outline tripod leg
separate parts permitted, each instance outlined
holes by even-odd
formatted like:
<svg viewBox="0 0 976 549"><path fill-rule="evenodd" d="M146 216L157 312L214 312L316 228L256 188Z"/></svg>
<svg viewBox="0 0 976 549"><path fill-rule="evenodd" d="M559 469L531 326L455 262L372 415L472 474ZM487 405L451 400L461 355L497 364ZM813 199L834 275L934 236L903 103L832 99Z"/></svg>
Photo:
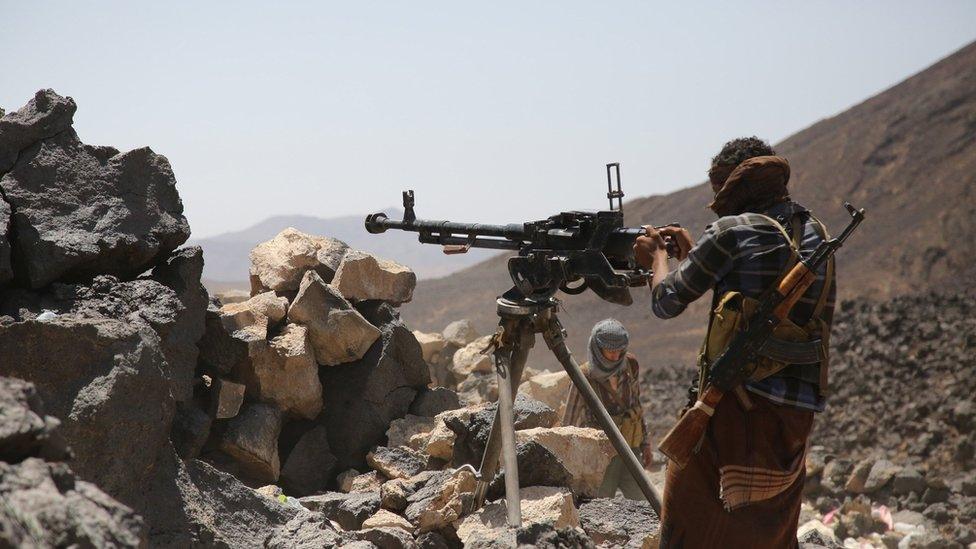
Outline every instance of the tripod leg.
<svg viewBox="0 0 976 549"><path fill-rule="evenodd" d="M496 367L498 382L497 418L500 429L507 509L507 515L508 525L512 527L521 527L521 518L519 486L513 407L513 380L511 368L511 355L506 353L499 353L496 357Z"/></svg>
<svg viewBox="0 0 976 549"><path fill-rule="evenodd" d="M567 372L572 382L583 398L588 408L604 430L617 453L654 510L660 516L661 511L661 499L645 474L643 468L597 395L587 380L566 345L562 327L554 313L550 315L548 324L543 333L546 343Z"/></svg>
<svg viewBox="0 0 976 549"><path fill-rule="evenodd" d="M504 319L501 323L503 329L502 340L509 343L502 344L510 354L511 358L509 362L511 373L509 381L512 389L512 397L513 403L530 349L533 347L535 338L531 323L527 320L518 320ZM483 455L479 471L481 479L478 483L475 493L475 509L483 506L488 486L498 471L499 457L502 448L500 411L497 406L493 422Z"/></svg>

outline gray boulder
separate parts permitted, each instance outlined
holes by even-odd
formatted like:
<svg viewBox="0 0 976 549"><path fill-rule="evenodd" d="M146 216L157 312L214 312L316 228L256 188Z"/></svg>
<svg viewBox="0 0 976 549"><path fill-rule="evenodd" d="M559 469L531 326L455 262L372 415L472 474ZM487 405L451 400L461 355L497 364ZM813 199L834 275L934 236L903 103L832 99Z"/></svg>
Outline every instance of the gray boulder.
<svg viewBox="0 0 976 549"><path fill-rule="evenodd" d="M392 320L381 327L381 337L359 361L320 369L324 406L320 419L328 429L330 446L338 459L338 469L366 470L365 458L370 448L385 443L385 434L392 420L405 416L417 393L429 383L427 368L422 358L420 347L413 335L399 320Z"/></svg>
<svg viewBox="0 0 976 549"><path fill-rule="evenodd" d="M206 301L191 297L193 284L199 285L199 270L203 265L198 251L191 248L178 252L155 273L161 279L144 278L128 281L119 281L115 276L99 275L86 284L71 284L55 283L43 290L12 289L0 295L0 311L22 321L35 319L43 310L49 310L60 316L75 315L88 319L115 319L129 325L132 330L152 332L159 341L158 346L164 358L157 363L165 375L169 391L177 401L190 399L197 351L197 340L202 332Z"/></svg>
<svg viewBox="0 0 976 549"><path fill-rule="evenodd" d="M57 431L61 421L44 413L43 406L34 386L30 383L17 379L0 377L0 455L0 462L17 463L29 457L40 457L50 460L61 460L69 456L64 440Z"/></svg>
<svg viewBox="0 0 976 549"><path fill-rule="evenodd" d="M302 496L324 491L334 476L336 460L332 454L328 442L327 432L324 426L318 425L302 435L298 442L288 455L281 470L281 483L289 495Z"/></svg>
<svg viewBox="0 0 976 549"><path fill-rule="evenodd" d="M11 252L9 228L11 213L10 205L8 204L0 197L0 287L14 278L13 270L11 260Z"/></svg>
<svg viewBox="0 0 976 549"><path fill-rule="evenodd" d="M76 110L76 105L71 97L62 97L49 88L38 91L32 99L23 107L0 118L0 175L10 169L16 162L21 152L37 142L63 132L71 126L73 115Z"/></svg>
<svg viewBox="0 0 976 549"><path fill-rule="evenodd" d="M328 519L333 520L346 530L358 530L364 521L378 511L380 507L379 491L368 492L348 493L332 492L324 494L300 498L299 501L305 508L324 514Z"/></svg>
<svg viewBox="0 0 976 549"><path fill-rule="evenodd" d="M381 446L376 448L367 455L367 463L375 470L381 473L389 479L408 478L418 474L424 470L427 464L425 456L406 447L402 446L391 448Z"/></svg>
<svg viewBox="0 0 976 549"><path fill-rule="evenodd" d="M581 526L596 545L633 548L656 547L660 540L660 520L647 501L637 501L620 497L611 499L605 498L594 499L580 506L579 511Z"/></svg>
<svg viewBox="0 0 976 549"><path fill-rule="evenodd" d="M146 147L122 153L111 147L84 145L70 128L21 150L16 163L0 179L0 187L13 210L13 232L16 236L14 274L21 284L37 289L57 280L80 281L98 274L111 274L131 279L164 259L188 238L190 231L176 187L174 175L167 159Z"/></svg>
<svg viewBox="0 0 976 549"><path fill-rule="evenodd" d="M199 456L209 437L213 420L209 414L200 406L196 402L177 403L177 410L173 422L171 434L171 440L178 454L185 459L191 459Z"/></svg>
<svg viewBox="0 0 976 549"><path fill-rule="evenodd" d="M219 304L211 300L207 306L204 323L204 332L197 344L199 351L199 364L204 370L214 374L228 374L248 359L248 343L233 337L233 331L224 325Z"/></svg>
<svg viewBox="0 0 976 549"><path fill-rule="evenodd" d="M205 332L206 313L209 302L209 297L201 282L202 273L204 262L202 250L198 245L177 250L152 270L151 278L173 291L181 306L172 324L157 326L157 330L162 338L163 350L171 373L173 394L177 401L187 401L192 395L192 381L199 354L198 343Z"/></svg>
<svg viewBox="0 0 976 549"><path fill-rule="evenodd" d="M436 388L420 390L410 407L410 413L414 415L426 417L433 417L442 412L460 408L460 405L457 393L450 389L443 387L434 387Z"/></svg>
<svg viewBox="0 0 976 549"><path fill-rule="evenodd" d="M300 512L293 518L269 537L265 544L265 549L317 549L327 547L341 547L346 546L346 538L332 526L328 519L322 514L305 510Z"/></svg>
<svg viewBox="0 0 976 549"><path fill-rule="evenodd" d="M146 488L148 500L155 502L143 513L151 527L149 539L150 546L165 548L200 547L243 547L264 546L265 539L289 539L294 532L289 532L286 527L299 513L298 509L288 507L249 488L231 475L220 471L200 460L181 461L173 452L165 452L160 459L159 473L153 483Z"/></svg>
<svg viewBox="0 0 976 549"><path fill-rule="evenodd" d="M255 403L248 406L229 422L225 431L218 442L220 450L234 458L240 466L241 473L247 478L264 483L275 483L280 473L280 464L278 452L278 438L281 430L282 414L275 406L262 403Z"/></svg>
<svg viewBox="0 0 976 549"><path fill-rule="evenodd" d="M146 527L144 521L132 510L104 493L95 485L78 479L65 464L49 463L37 458L29 458L17 464L0 463L0 537L0 547L144 547L146 543Z"/></svg>
<svg viewBox="0 0 976 549"><path fill-rule="evenodd" d="M446 420L445 425L454 432L456 437L454 445L454 463L458 465L468 463L475 465L479 464L490 432L497 404L493 403L467 417L454 417ZM532 429L538 427L551 427L555 425L558 419L555 412L545 404L523 394L518 394L514 403L513 410L516 430Z"/></svg>
<svg viewBox="0 0 976 549"><path fill-rule="evenodd" d="M6 373L33 382L49 413L62 420L62 434L76 456L71 465L81 477L96 484L112 496L141 512L144 501L144 486L149 483L156 467L158 452L167 445L175 404L170 390L159 336L143 321L126 322L99 316L86 317L84 312L60 314L49 321L28 320L0 326L0 361Z"/></svg>

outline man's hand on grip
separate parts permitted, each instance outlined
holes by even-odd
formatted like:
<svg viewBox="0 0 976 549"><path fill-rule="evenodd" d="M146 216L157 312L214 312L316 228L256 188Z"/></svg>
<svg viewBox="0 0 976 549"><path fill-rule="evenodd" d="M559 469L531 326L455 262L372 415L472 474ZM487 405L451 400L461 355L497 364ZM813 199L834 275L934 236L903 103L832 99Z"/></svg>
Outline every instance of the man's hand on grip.
<svg viewBox="0 0 976 549"><path fill-rule="evenodd" d="M676 249L675 258L680 261L685 259L694 245L691 235L684 227L668 226L659 230L659 234L675 243Z"/></svg>
<svg viewBox="0 0 976 549"><path fill-rule="evenodd" d="M633 247L636 261L639 265L647 269L653 269L654 259L656 254L667 254L667 247L664 238L658 230L652 226L643 226L646 234L637 238Z"/></svg>

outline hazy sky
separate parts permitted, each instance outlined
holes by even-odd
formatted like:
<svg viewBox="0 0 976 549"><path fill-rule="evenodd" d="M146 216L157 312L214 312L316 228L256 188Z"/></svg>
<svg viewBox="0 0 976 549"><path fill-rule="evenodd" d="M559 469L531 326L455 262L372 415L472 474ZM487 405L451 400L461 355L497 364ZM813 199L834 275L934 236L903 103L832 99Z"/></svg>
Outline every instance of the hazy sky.
<svg viewBox="0 0 976 549"><path fill-rule="evenodd" d="M0 107L18 109L38 88L49 87L78 101L75 127L85 142L127 149L147 145L170 159L195 237L242 228L271 215L300 213L327 217L371 212L399 202L400 189L415 188L421 217L501 222L544 217L563 209L597 208L605 204L605 162L621 161L625 193L630 197L671 191L703 180L708 160L727 138L751 133L775 141L865 99L976 39L976 2L692 2L522 2L32 2L0 0Z"/></svg>

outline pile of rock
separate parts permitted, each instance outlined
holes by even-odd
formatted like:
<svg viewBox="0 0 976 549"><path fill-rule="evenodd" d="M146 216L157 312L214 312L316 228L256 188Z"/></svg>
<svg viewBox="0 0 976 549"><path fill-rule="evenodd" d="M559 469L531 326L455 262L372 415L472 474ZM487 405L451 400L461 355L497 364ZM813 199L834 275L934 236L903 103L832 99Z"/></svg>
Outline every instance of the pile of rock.
<svg viewBox="0 0 976 549"><path fill-rule="evenodd" d="M310 373L300 347L312 348L312 318L303 321L301 330L286 323L286 306L301 296L263 295L225 320L200 283L203 261L200 248L178 248L190 234L168 160L147 148L121 153L115 148L82 144L72 128L74 101L43 89L25 106L0 118L0 362L4 374L30 382L4 380L0 393L0 546L17 546L293 546L304 542L326 547L346 539L319 514L272 501L195 456L211 442L228 449L228 465L264 474L264 463L255 457L316 445L324 439L316 425L289 430L288 420L305 421L330 407L315 391L321 382L315 368ZM391 415L403 416L427 380L418 345L384 302L360 302L376 335L363 360L375 354L345 391L365 397L358 413L380 416L369 435L382 439ZM58 433L71 450L68 467L56 461L66 457L53 443ZM363 296L357 274L347 279L349 295ZM349 269L368 269L372 259L366 257ZM267 447L266 433L282 427ZM292 373L313 389L295 386Z"/></svg>
<svg viewBox="0 0 976 549"><path fill-rule="evenodd" d="M212 303L208 310L199 375L206 381L199 386L197 416L203 417L205 402L214 421L208 426L187 421L188 439L197 444L187 447L183 457L199 456L255 486L279 482L290 495L314 494L335 486L336 472L352 467L365 468L367 451L383 441L391 421L406 415L416 401L428 400L429 376L416 338L403 326L395 307L410 300L416 279L408 268L350 249L339 240L309 235L289 227L251 252L251 298L222 306Z"/></svg>
<svg viewBox="0 0 976 549"><path fill-rule="evenodd" d="M465 406L493 402L497 399L497 382L490 355L491 335L479 336L470 320L460 320L451 323L440 333L413 332L422 347L424 360L429 364L432 386L448 388L457 391L461 403ZM571 382L565 372L544 372L525 366L520 391L550 406L561 417Z"/></svg>
<svg viewBox="0 0 976 549"><path fill-rule="evenodd" d="M386 446L375 446L366 456L370 471L348 470L338 475L340 492L327 492L298 498L298 505L329 518L330 524L344 536L372 542L380 546L430 546L509 547L521 544L544 547L583 546L653 546L658 536L656 517L648 505L621 499L594 499L613 451L605 435L598 430L558 426L556 412L541 402L524 395L518 396L515 408L522 508L525 527L519 531L507 529L501 472L488 486L488 504L477 510L474 498L476 480L468 464L478 467L490 430L496 405L485 403L458 408L455 394L453 408L438 412L435 408L413 409L426 415L409 415L393 421L386 435ZM427 393L429 399L448 401L436 395L454 395L447 389L439 388ZM272 496L282 493L279 487L269 486L258 490Z"/></svg>

